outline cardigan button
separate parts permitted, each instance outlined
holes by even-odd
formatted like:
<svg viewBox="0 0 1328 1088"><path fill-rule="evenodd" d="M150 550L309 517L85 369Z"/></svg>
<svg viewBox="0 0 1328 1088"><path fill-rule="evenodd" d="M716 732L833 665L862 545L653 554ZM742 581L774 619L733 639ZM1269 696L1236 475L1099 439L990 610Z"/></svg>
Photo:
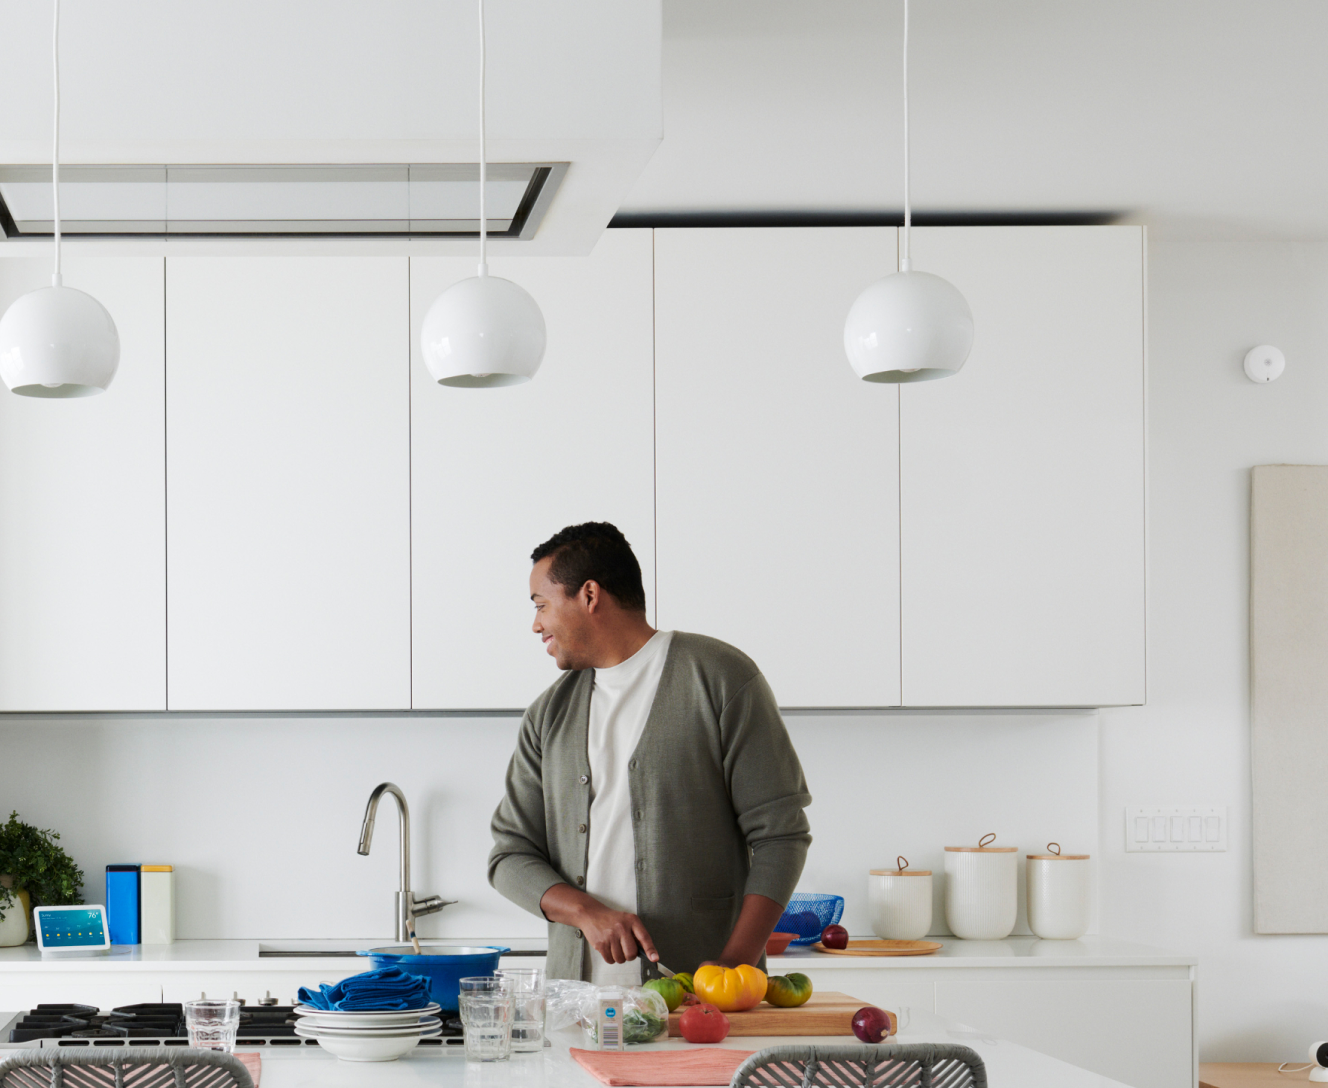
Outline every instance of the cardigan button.
<svg viewBox="0 0 1328 1088"><path fill-rule="evenodd" d="M637 768L638 762L636 759L632 759L629 763L629 769L634 770Z"/></svg>
<svg viewBox="0 0 1328 1088"><path fill-rule="evenodd" d="M584 939L584 933L579 929L575 931L575 935L577 939Z"/></svg>
<svg viewBox="0 0 1328 1088"><path fill-rule="evenodd" d="M584 886L585 882L585 877L579 875L576 879L578 886Z"/></svg>
<svg viewBox="0 0 1328 1088"><path fill-rule="evenodd" d="M578 826L578 832L583 834L587 832L587 825L583 823Z"/></svg>
<svg viewBox="0 0 1328 1088"><path fill-rule="evenodd" d="M580 776L579 780L582 785L589 783L589 776L584 774Z"/></svg>

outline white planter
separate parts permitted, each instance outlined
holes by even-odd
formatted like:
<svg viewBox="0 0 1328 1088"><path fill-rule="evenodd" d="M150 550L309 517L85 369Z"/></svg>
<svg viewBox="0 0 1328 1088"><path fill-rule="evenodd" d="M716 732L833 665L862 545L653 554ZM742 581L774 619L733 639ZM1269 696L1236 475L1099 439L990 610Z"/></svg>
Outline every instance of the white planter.
<svg viewBox="0 0 1328 1088"><path fill-rule="evenodd" d="M976 847L945 847L946 880L945 905L947 924L954 935L965 940L1003 940L1014 929L1017 912L1017 847L980 846Z"/></svg>
<svg viewBox="0 0 1328 1088"><path fill-rule="evenodd" d="M5 917L0 922L0 947L10 947L25 944L29 935L28 917L29 901L26 891L20 890L12 896L10 903L3 907ZM0 885L12 890L13 879L8 875L0 875Z"/></svg>
<svg viewBox="0 0 1328 1088"><path fill-rule="evenodd" d="M1088 931L1091 903L1090 855L1065 855L1057 852L1040 855L1028 855L1026 861L1027 906L1029 927L1036 936L1045 939L1076 939Z"/></svg>
<svg viewBox="0 0 1328 1088"><path fill-rule="evenodd" d="M880 938L890 940L917 940L925 937L931 927L933 884L931 871L906 869L907 862L900 858L900 868L893 870L871 870L868 890L873 932Z"/></svg>

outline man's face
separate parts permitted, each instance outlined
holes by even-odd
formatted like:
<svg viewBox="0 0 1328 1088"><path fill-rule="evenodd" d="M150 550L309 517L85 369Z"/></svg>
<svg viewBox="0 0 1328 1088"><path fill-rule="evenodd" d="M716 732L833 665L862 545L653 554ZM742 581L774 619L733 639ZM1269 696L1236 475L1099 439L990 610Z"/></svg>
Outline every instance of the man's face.
<svg viewBox="0 0 1328 1088"><path fill-rule="evenodd" d="M531 597L535 607L535 617L532 628L542 639L549 654L561 670L588 668L585 660L591 626L591 617L584 594L566 595L564 587L548 578L553 560L552 556L535 563L530 576Z"/></svg>

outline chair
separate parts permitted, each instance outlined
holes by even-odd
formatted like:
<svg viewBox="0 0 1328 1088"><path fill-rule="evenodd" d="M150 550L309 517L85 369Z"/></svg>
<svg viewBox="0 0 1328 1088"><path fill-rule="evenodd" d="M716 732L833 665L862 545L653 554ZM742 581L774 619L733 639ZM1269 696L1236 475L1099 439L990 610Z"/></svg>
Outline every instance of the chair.
<svg viewBox="0 0 1328 1088"><path fill-rule="evenodd" d="M893 1044L871 1045L792 1045L767 1048L752 1055L738 1068L729 1088L915 1088L987 1088L986 1067L977 1053L965 1046L949 1044Z"/></svg>
<svg viewBox="0 0 1328 1088"><path fill-rule="evenodd" d="M245 1065L232 1055L209 1049L149 1047L116 1047L103 1049L61 1048L21 1050L0 1059L0 1088L255 1088Z"/></svg>

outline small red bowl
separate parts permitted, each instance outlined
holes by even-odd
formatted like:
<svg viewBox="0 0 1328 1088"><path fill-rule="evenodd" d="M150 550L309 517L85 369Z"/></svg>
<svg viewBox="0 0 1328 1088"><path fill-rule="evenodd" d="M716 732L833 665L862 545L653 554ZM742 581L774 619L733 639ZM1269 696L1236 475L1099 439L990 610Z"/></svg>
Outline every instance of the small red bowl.
<svg viewBox="0 0 1328 1088"><path fill-rule="evenodd" d="M771 956L777 956L783 954L793 940L797 939L797 933L776 932L771 934L766 945L766 955Z"/></svg>

